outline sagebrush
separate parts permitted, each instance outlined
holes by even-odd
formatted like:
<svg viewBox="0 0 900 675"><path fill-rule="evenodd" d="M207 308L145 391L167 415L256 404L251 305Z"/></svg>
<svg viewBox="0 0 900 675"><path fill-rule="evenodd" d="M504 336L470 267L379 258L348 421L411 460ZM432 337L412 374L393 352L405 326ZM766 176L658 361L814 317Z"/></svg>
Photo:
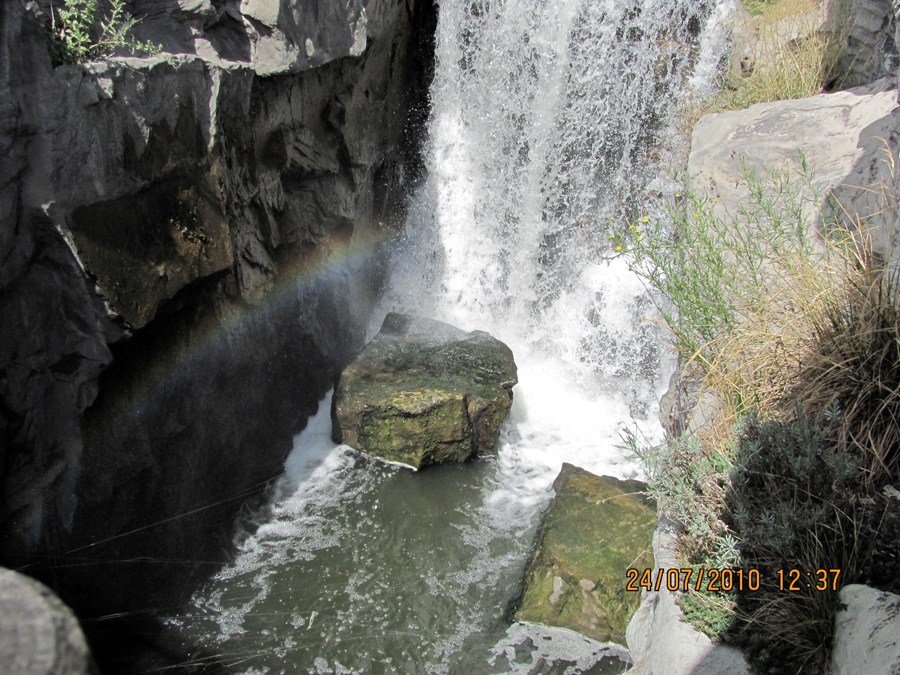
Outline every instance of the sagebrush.
<svg viewBox="0 0 900 675"><path fill-rule="evenodd" d="M54 60L58 63L75 64L107 57L119 51L131 54L142 53L150 55L160 54L161 48L157 45L136 40L130 33L139 21L126 11L124 0L110 0L105 10L101 8L100 0L69 0L64 4L59 4L51 9L50 25Z"/></svg>

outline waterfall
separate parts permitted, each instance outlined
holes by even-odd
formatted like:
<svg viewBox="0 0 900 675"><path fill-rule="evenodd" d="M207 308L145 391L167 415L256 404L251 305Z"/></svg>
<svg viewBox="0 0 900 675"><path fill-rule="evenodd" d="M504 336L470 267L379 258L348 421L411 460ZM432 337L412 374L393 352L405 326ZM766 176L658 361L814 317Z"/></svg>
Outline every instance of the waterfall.
<svg viewBox="0 0 900 675"><path fill-rule="evenodd" d="M172 622L239 673L427 673L437 675L544 672L559 675L621 672L622 664L603 646L573 633L509 622L542 510L552 495L551 484L564 460L595 472L629 477L639 472L617 447L622 424L637 425L648 438L660 438L657 404L672 366L662 331L652 321L655 300L622 260L600 260L610 228L626 227L624 215L639 212L641 193L676 190L665 177L667 149L660 143L694 62L716 62L716 52L697 48L700 34L718 39L707 18L714 8L689 0L441 0L427 154L428 176L412 199L406 230L395 248L390 283L369 332L375 333L386 311L401 311L443 320L468 330L487 330L513 347L520 373L510 418L502 429L498 457L411 472L375 461L329 441L329 400L297 440L285 474L258 530L240 538L238 557L194 597L192 610Z"/></svg>
<svg viewBox="0 0 900 675"><path fill-rule="evenodd" d="M441 3L428 156L429 180L415 197L405 239L398 248L391 285L377 321L390 309L434 317L467 329L485 329L512 346L522 375L509 432L520 437L506 448L522 464L547 466L546 482L565 460L596 472L634 474L617 449L621 424L639 424L650 438L658 434L656 405L671 365L659 327L643 319L655 317L652 297L621 260L601 261L594 247L608 241L608 226L625 227L623 213L634 212L634 200L661 172L660 132L677 108L682 85L696 59L697 40L707 11L691 0L601 1L480 0Z"/></svg>

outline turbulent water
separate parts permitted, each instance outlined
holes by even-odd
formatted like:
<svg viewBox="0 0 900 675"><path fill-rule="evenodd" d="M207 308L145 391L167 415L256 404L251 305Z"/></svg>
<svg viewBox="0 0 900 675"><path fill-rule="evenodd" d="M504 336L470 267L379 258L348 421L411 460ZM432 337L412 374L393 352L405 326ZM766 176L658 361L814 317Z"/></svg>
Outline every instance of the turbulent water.
<svg viewBox="0 0 900 675"><path fill-rule="evenodd" d="M404 311L447 321L467 330L485 329L512 346L520 371L511 417L502 430L499 456L458 465L435 467L416 473L371 460L329 441L328 399L299 438L264 524L241 541L237 558L195 597L192 612L174 622L241 673L620 673L622 666L603 646L576 635L510 622L538 520L551 495L551 483L564 460L596 472L632 477L638 469L617 447L623 423L651 437L659 434L656 403L667 378L665 341L652 321L653 301L621 260L601 260L609 233L622 226L642 190L664 190L657 146L692 66L715 70L715 50L699 49L701 35L720 40L715 24L727 4L703 8L694 0L441 0L428 155L429 178L414 197L405 237L395 250L393 278L371 332L388 311Z"/></svg>

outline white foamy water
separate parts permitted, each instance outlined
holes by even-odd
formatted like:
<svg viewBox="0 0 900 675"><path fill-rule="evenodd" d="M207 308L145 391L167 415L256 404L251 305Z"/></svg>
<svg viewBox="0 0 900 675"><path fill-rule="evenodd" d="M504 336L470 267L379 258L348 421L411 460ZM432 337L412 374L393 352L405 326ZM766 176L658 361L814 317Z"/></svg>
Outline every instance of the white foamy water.
<svg viewBox="0 0 900 675"><path fill-rule="evenodd" d="M704 28L700 43L701 47L697 62L688 80L690 90L702 96L708 96L714 93L716 79L719 74L721 57L726 53L727 42L730 37L735 16L737 0L721 0L716 5Z"/></svg>
<svg viewBox="0 0 900 675"><path fill-rule="evenodd" d="M329 397L296 443L285 473L257 531L240 539L238 556L196 598L182 625L233 670L244 673L423 673L463 675L541 672L562 675L621 672L622 664L605 647L578 635L510 622L542 510L552 495L551 485L564 461L596 473L632 477L640 470L618 450L622 425L636 426L650 439L660 437L657 404L670 372L664 337L653 322L654 301L622 260L601 261L610 232L625 226L623 213L637 213L636 195L661 173L653 160L656 141L688 76L698 35L716 36L692 0L502 0L442 0L437 39L437 62L427 154L428 178L413 197L406 232L395 248L391 281L369 333L374 334L387 311L401 311L445 321L467 330L486 330L512 347L520 371L510 418L502 428L498 456L414 472L372 460L330 442Z"/></svg>

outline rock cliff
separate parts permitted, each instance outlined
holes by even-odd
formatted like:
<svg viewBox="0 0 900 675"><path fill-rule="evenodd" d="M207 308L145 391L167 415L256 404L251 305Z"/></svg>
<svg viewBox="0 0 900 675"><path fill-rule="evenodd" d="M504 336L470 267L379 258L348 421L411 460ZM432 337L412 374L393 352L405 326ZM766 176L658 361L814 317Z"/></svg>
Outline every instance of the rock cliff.
<svg viewBox="0 0 900 675"><path fill-rule="evenodd" d="M383 280L385 246L403 214L404 196L421 171L417 143L424 126L436 9L428 0L351 0L345 3L262 0L135 0L127 5L141 20L138 37L163 44L161 58L127 58L53 67L48 46L49 0L0 4L0 549L0 563L45 580L82 618L152 609L174 599L221 557L235 511L280 472L292 440L342 367L363 346L365 326Z"/></svg>

